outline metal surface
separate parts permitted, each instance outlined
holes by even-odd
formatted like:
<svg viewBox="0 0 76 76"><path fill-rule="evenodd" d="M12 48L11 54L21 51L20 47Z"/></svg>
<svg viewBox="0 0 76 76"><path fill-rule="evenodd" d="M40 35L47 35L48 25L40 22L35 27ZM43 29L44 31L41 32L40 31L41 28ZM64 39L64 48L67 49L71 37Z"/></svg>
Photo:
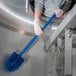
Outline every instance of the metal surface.
<svg viewBox="0 0 76 76"><path fill-rule="evenodd" d="M67 76L72 76L72 35L69 33L72 32L68 29L65 29L65 65L64 69L65 67L64 71L64 75Z"/></svg>
<svg viewBox="0 0 76 76"><path fill-rule="evenodd" d="M46 76L46 71L47 73L46 69L47 71L46 67L47 69L47 62L46 53L44 49L44 44L43 39L39 39L39 40L31 49L30 51L29 49L28 55L29 53L30 57L26 63L24 61L24 63L17 71L10 73L5 71L3 67L3 62L6 57L11 53L17 49L19 49L20 50L24 45L31 37L25 35L25 36L12 31L6 29L2 27L0 27L0 76ZM23 57L25 60L25 55L26 57L25 53Z"/></svg>
<svg viewBox="0 0 76 76"><path fill-rule="evenodd" d="M27 2L25 2L26 4L25 9L26 7L26 12L28 12L29 8L29 0L25 0Z"/></svg>
<svg viewBox="0 0 76 76"><path fill-rule="evenodd" d="M33 18L34 20L33 15L30 11L30 13L25 13L25 4L23 0L22 1L18 0L14 1L16 0L11 1L13 0L0 0L0 22L4 23L6 27L7 24L7 26L12 28L12 27L18 30L22 30L26 33L29 32L29 33L33 33ZM17 3L21 2L20 4ZM18 2L18 1L19 1L20 2ZM23 4L22 5L22 3L23 3ZM20 6L19 7L19 5L20 5Z"/></svg>
<svg viewBox="0 0 76 76"><path fill-rule="evenodd" d="M76 76L76 48L73 48L72 57L72 76Z"/></svg>
<svg viewBox="0 0 76 76"><path fill-rule="evenodd" d="M60 34L65 28L71 28L76 27L76 25L74 24L76 21L76 5L75 5L65 18L62 22L58 27L56 31L53 32L48 40L48 43L47 50L50 46ZM72 23L73 26L71 26Z"/></svg>

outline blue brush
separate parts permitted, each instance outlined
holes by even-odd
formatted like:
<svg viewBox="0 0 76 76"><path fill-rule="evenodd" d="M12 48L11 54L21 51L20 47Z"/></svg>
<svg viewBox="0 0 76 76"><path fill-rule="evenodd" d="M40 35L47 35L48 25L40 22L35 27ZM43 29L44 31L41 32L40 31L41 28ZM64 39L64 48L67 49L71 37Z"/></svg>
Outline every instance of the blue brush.
<svg viewBox="0 0 76 76"><path fill-rule="evenodd" d="M12 53L5 62L5 69L10 72L12 72L18 69L24 61L25 60L21 57L27 50L35 41L38 37L38 35L34 35L31 39L24 47L20 52L18 55L16 52L14 52ZM52 22L55 17L56 19L56 14L54 12L53 14L48 20L47 22L46 20L46 22L42 27L41 29L44 30L49 24L50 23ZM59 9L62 9L64 5L63 5L59 7L61 8Z"/></svg>

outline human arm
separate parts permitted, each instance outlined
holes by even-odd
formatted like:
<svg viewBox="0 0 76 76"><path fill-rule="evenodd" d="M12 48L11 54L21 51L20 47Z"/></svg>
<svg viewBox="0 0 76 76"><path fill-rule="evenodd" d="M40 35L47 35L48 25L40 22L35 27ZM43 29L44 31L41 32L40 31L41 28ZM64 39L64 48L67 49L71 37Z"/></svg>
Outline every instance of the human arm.
<svg viewBox="0 0 76 76"><path fill-rule="evenodd" d="M45 0L35 0L35 13L34 26L34 31L36 35L42 35L43 31L41 30L40 23L40 18L42 11L44 2L43 1Z"/></svg>
<svg viewBox="0 0 76 76"><path fill-rule="evenodd" d="M56 16L57 17L61 17L64 13L68 11L72 3L72 0L63 0L65 1L61 1L63 2L59 5L63 5L64 3L64 5L63 9L58 8L55 10Z"/></svg>

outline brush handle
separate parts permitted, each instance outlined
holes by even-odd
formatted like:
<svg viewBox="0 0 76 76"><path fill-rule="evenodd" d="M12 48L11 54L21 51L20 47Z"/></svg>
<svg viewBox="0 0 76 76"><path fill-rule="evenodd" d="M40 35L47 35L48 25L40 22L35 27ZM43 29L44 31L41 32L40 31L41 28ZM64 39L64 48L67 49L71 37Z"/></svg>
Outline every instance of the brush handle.
<svg viewBox="0 0 76 76"><path fill-rule="evenodd" d="M24 47L21 51L20 50L19 56L22 56L27 50L35 41L38 37L39 36L35 34L31 39ZM46 28L49 24L50 23L52 22L55 17L56 19L56 14L54 12L53 14L45 23L41 28L42 30L46 29ZM65 5L63 5L58 8L63 9L63 6Z"/></svg>

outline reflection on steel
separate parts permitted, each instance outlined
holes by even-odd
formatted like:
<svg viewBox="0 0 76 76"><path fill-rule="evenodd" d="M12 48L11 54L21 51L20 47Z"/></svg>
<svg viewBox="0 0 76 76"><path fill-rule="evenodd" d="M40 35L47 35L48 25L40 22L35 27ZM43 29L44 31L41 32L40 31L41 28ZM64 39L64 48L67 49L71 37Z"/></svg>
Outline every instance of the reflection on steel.
<svg viewBox="0 0 76 76"><path fill-rule="evenodd" d="M26 12L28 12L29 6L29 0L25 0L26 2L25 1L26 4L25 9L26 7Z"/></svg>
<svg viewBox="0 0 76 76"><path fill-rule="evenodd" d="M17 29L18 30L22 30L29 33L33 33L33 19L34 19L32 14L26 13L15 7L11 5L4 2L1 2L0 0L0 22L4 23L6 26Z"/></svg>
<svg viewBox="0 0 76 76"><path fill-rule="evenodd" d="M4 4L0 3L0 8L4 10L3 11L13 16L14 17L18 18L20 20L25 22L25 21L31 24L32 24L34 23L28 20L23 18L24 17L19 16L11 11L7 8L6 7Z"/></svg>

